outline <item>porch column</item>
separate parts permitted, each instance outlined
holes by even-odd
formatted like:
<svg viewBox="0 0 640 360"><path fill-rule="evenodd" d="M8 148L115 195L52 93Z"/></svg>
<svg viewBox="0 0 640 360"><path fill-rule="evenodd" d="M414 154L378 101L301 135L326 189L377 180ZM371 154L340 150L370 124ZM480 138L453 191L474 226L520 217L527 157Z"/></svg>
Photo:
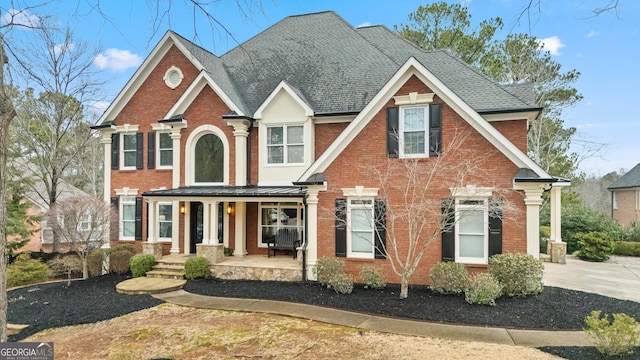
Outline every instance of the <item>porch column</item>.
<svg viewBox="0 0 640 360"><path fill-rule="evenodd" d="M202 243L205 244L210 244L211 232L211 221L210 202L203 202L203 239Z"/></svg>
<svg viewBox="0 0 640 360"><path fill-rule="evenodd" d="M218 234L219 230L218 223L218 203L219 202L215 201L211 204L210 216L211 230L211 236L208 244L217 244L218 242Z"/></svg>
<svg viewBox="0 0 640 360"><path fill-rule="evenodd" d="M234 127L235 147L235 186L243 186L247 185L247 139L249 134L248 130L251 122L245 119L233 119L226 122Z"/></svg>
<svg viewBox="0 0 640 360"><path fill-rule="evenodd" d="M180 158L181 154L180 149L180 141L181 137L180 128L174 128L172 131L170 136L172 140L172 153L173 157L172 160L172 187L177 189L180 185L180 177L181 167Z"/></svg>
<svg viewBox="0 0 640 360"><path fill-rule="evenodd" d="M554 242L562 242L561 235L561 188L557 186L553 186L551 189L550 198L550 240Z"/></svg>
<svg viewBox="0 0 640 360"><path fill-rule="evenodd" d="M234 256L242 257L248 254L246 250L246 202L235 202L235 244Z"/></svg>
<svg viewBox="0 0 640 360"><path fill-rule="evenodd" d="M149 204L147 218L148 223L148 227L147 242L152 243L156 242L157 236L157 228L156 209L157 201L149 198L148 203Z"/></svg>
<svg viewBox="0 0 640 360"><path fill-rule="evenodd" d="M318 189L314 186L310 186L307 192L307 196L306 200L307 208L305 216L307 220L307 226L306 233L307 239L306 258L307 264L306 268L307 272L307 278L315 281L315 277L313 273L313 269L317 261L318 256L317 253L317 233L318 227L317 220L318 210L317 212L318 202Z"/></svg>
<svg viewBox="0 0 640 360"><path fill-rule="evenodd" d="M171 254L179 254L179 224L180 214L179 201L176 200L172 202L172 243L170 251Z"/></svg>
<svg viewBox="0 0 640 360"><path fill-rule="evenodd" d="M230 204L229 202L225 202L224 204L223 223L224 228L223 235L223 246L229 248L230 240L229 236L230 230L229 232L230 226L229 228L230 220L230 215L227 211L227 207L228 208Z"/></svg>
<svg viewBox="0 0 640 360"><path fill-rule="evenodd" d="M101 142L104 146L103 187L103 200L109 203L111 195L111 167L109 164L111 163L112 141L111 136L115 131L111 128L106 128L104 129L100 129L99 131L101 135ZM110 241L111 237L110 224L108 223L104 226L106 226L105 237L104 242L101 248L106 249L110 249Z"/></svg>
<svg viewBox="0 0 640 360"><path fill-rule="evenodd" d="M540 248L539 229L539 209L542 202L542 198L543 188L537 187L525 189L525 197L524 201L526 206L526 222L527 244L527 254L534 256L538 260L540 256L539 246Z"/></svg>

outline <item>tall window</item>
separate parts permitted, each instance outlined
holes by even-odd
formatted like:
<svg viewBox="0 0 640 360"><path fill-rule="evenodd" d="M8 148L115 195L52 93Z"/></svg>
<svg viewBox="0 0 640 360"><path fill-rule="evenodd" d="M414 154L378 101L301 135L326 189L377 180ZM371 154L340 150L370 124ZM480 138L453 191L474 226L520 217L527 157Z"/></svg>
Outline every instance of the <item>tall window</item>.
<svg viewBox="0 0 640 360"><path fill-rule="evenodd" d="M612 205L613 209L618 209L618 200L617 193L618 192L614 191L612 193Z"/></svg>
<svg viewBox="0 0 640 360"><path fill-rule="evenodd" d="M172 203L158 203L158 238L163 239L170 240L172 237Z"/></svg>
<svg viewBox="0 0 640 360"><path fill-rule="evenodd" d="M303 210L300 204L296 203L262 203L260 207L260 214L261 246L265 247L268 242L274 238L278 230L283 228L290 229L297 229L299 236L302 240L303 220Z"/></svg>
<svg viewBox="0 0 640 360"><path fill-rule="evenodd" d="M427 114L428 107L424 106L418 107L405 107L401 108L400 130L401 155L411 157L412 155L417 156L421 156L428 155L428 112Z"/></svg>
<svg viewBox="0 0 640 360"><path fill-rule="evenodd" d="M194 158L194 181L197 183L222 183L224 180L224 147L220 138L213 134L205 134L199 138L195 146Z"/></svg>
<svg viewBox="0 0 640 360"><path fill-rule="evenodd" d="M122 167L124 169L128 168L131 169L136 169L137 145L137 138L136 133L127 134L122 134L122 162L123 160Z"/></svg>
<svg viewBox="0 0 640 360"><path fill-rule="evenodd" d="M348 203L348 212L347 217L348 229L347 254L349 257L370 258L374 258L374 239L375 234L374 213L374 205L372 199L350 199Z"/></svg>
<svg viewBox="0 0 640 360"><path fill-rule="evenodd" d="M135 238L135 227L136 223L135 219L136 207L136 201L135 197L122 197L121 200L120 222L120 226L122 233L121 239L134 240Z"/></svg>
<svg viewBox="0 0 640 360"><path fill-rule="evenodd" d="M304 163L304 126L300 125L285 125L283 126L273 126L267 128L267 164L299 164Z"/></svg>
<svg viewBox="0 0 640 360"><path fill-rule="evenodd" d="M487 263L488 259L488 212L487 201L483 200L476 200L462 199L457 201L456 208L456 214L457 218L456 227L456 261L467 263Z"/></svg>
<svg viewBox="0 0 640 360"><path fill-rule="evenodd" d="M170 133L162 132L158 134L158 168L171 168L173 161L173 145Z"/></svg>

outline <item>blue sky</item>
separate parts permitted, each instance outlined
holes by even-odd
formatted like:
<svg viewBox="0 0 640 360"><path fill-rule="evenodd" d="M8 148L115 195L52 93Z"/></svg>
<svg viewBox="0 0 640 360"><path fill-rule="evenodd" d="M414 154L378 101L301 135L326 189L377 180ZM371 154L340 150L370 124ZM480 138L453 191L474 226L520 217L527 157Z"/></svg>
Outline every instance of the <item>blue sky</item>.
<svg viewBox="0 0 640 360"><path fill-rule="evenodd" d="M608 0L543 0L540 8L536 8L529 18L526 14L519 17L527 0L465 0L474 23L496 16L504 18L505 26L499 37L503 37L510 33L528 33L544 40L554 60L562 64L562 71L577 70L582 74L575 86L585 98L577 106L564 112L565 125L578 127L577 144L593 142L607 144L599 156L582 161L580 169L589 174L602 175L612 171L631 168L640 161L640 118L633 111L633 106L640 103L640 92L636 86L640 81L640 67L636 63L640 56L640 1L621 0L617 10L593 17L592 10L609 2ZM329 10L334 10L353 26L370 25L384 25L390 28L407 22L407 15L428 1L405 0L392 2L387 0L332 0L314 1L292 0L264 1L262 10L253 8L244 15L238 11L236 0L213 1L208 9L233 36L228 36L220 26L211 27L202 16L194 20L192 9L186 0L175 0L168 19L165 15L154 28L152 15L145 1L112 0L99 2L108 20L86 5L98 0L65 0L29 10L24 17L54 15L60 23L71 23L78 37L92 45L101 45L102 51L94 62L109 82L104 91L105 105L113 99L166 31L171 29L218 55L237 45L236 41L243 42L287 16ZM14 28L8 35L10 39L19 39L30 31ZM18 1L13 6L36 4L42 1ZM3 15L10 9L0 5ZM581 152L580 145L573 150Z"/></svg>

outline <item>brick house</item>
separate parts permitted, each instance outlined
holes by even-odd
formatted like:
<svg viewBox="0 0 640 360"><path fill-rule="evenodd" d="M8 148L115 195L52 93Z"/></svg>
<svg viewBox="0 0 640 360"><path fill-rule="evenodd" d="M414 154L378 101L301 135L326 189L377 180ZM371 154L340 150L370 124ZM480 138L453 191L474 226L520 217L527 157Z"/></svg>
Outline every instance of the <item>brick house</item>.
<svg viewBox="0 0 640 360"><path fill-rule="evenodd" d="M569 182L553 177L526 156L528 124L536 119L541 109L534 106L532 89L527 86L504 86L493 82L445 51L424 52L383 26L354 28L332 11L288 17L221 56L214 55L169 30L93 128L101 132L105 149L105 198L119 210L120 228L112 242L131 242L155 255L221 252L223 246L233 250L234 257L267 256L268 244L282 230L293 231L300 241L298 261L305 277L313 278L312 267L321 256L339 256L347 262L347 270L355 274L365 264L377 265L391 278L392 268L380 250L390 240L386 211L403 200L398 192L385 192L380 183L362 171L412 159L428 166L448 156L426 198L439 213L441 204L450 204L458 221L432 242L413 279L424 284L429 268L440 260L459 261L474 267L486 266L489 255L501 252L525 252L539 257L539 208L543 191L552 191L552 239L561 244L559 225L560 188ZM497 196L497 189L508 189L500 198L513 204L507 221L493 215L489 205ZM453 183L459 166L473 154L483 155L463 183ZM407 232L407 227L399 223L394 231ZM460 133L467 134L454 143Z"/></svg>
<svg viewBox="0 0 640 360"><path fill-rule="evenodd" d="M640 223L640 163L622 176L608 187L609 191L611 192L612 210L611 216L621 224L627 226L634 222Z"/></svg>

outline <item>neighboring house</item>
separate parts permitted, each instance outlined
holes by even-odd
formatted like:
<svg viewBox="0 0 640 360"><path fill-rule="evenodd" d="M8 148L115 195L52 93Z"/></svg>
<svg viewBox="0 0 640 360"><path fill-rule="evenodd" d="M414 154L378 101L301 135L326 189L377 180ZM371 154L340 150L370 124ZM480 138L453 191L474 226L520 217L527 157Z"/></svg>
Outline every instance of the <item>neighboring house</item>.
<svg viewBox="0 0 640 360"><path fill-rule="evenodd" d="M234 250L234 256L267 255L267 242L281 229L295 230L303 244L301 260L311 279L311 268L322 255L343 257L350 272L356 273L363 264L376 264L389 276L392 268L369 243L356 242L357 232L386 243L386 234L377 232L373 214L385 210L383 197L378 184L357 169L412 158L431 161L449 146L458 129L470 133L461 148L495 156L478 165L481 173L491 175L489 181L471 180L458 190L443 182L429 197L438 201L455 196L457 215L463 214L471 202L482 207L477 214L483 226L466 229L462 223L432 244L413 278L416 283L425 283L430 266L441 260L458 261L475 266L486 266L489 255L498 252L525 252L539 257L539 208L543 191L552 190L552 239L560 243L559 216L560 187L569 181L552 177L526 155L528 125L538 117L531 87L498 85L445 51L424 52L383 26L354 28L333 12L287 17L219 58L169 30L96 124L105 145L105 198L119 210L120 228L112 243L154 244L165 253L196 253L196 244L221 244ZM509 189L516 209L508 221L491 221L488 205L498 187ZM478 189L471 199L470 189Z"/></svg>
<svg viewBox="0 0 640 360"><path fill-rule="evenodd" d="M640 163L622 176L607 188L611 191L612 211L611 216L621 224L626 226L634 222L640 223Z"/></svg>

